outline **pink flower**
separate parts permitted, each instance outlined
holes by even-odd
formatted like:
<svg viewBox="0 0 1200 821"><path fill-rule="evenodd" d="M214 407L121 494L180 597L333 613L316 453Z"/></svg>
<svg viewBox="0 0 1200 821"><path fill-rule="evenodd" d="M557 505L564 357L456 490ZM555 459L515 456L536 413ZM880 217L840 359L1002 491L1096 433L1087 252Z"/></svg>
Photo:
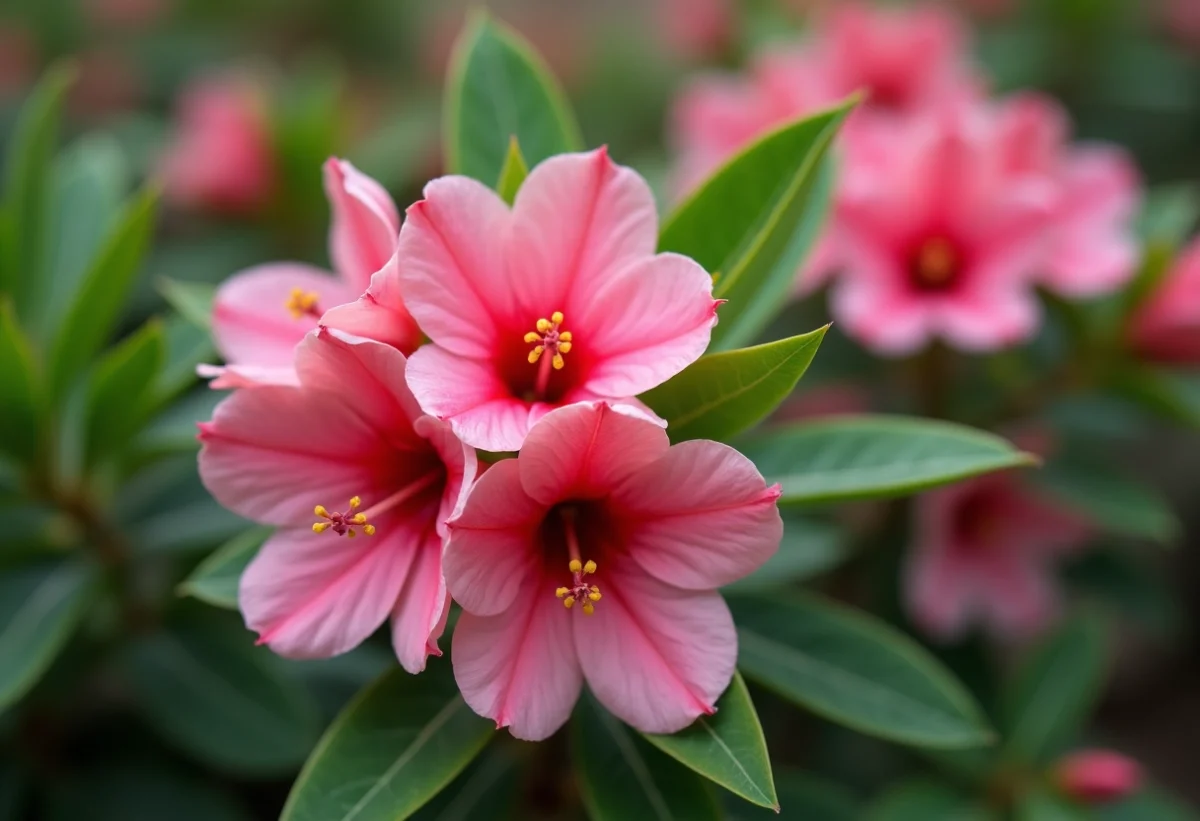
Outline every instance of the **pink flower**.
<svg viewBox="0 0 1200 821"><path fill-rule="evenodd" d="M1139 205L1140 176L1130 155L1116 146L1096 144L1068 145L1069 122L1066 113L1055 100L1032 92L1015 96L999 104L996 114L1008 170L1017 175L1043 176L1056 189L1054 211L1050 221L1048 257L1043 266L1042 284L1067 297L1087 297L1109 292L1127 283L1136 270L1140 251L1131 225Z"/></svg>
<svg viewBox="0 0 1200 821"><path fill-rule="evenodd" d="M1114 751L1097 749L1078 751L1064 757L1055 767L1055 780L1065 794L1085 804L1099 804L1117 801L1128 796L1140 788L1142 777L1141 769L1137 762Z"/></svg>
<svg viewBox="0 0 1200 821"><path fill-rule="evenodd" d="M931 634L947 641L963 635L973 621L986 624L999 636L1024 636L1045 627L1055 614L1059 597L1053 581L1054 562L1081 546L1090 532L1085 522L1072 512L1057 507L1021 484L1018 473L997 473L929 493L918 499L915 541L907 559L903 584L908 608L916 624Z"/></svg>
<svg viewBox="0 0 1200 821"><path fill-rule="evenodd" d="M1160 0L1159 5L1162 18L1172 34L1183 44L1192 48L1200 48L1200 6L1193 0Z"/></svg>
<svg viewBox="0 0 1200 821"><path fill-rule="evenodd" d="M1145 303L1139 307L1130 324L1130 343L1134 350L1147 359L1162 362L1180 364L1200 364L1200 239L1186 248Z"/></svg>
<svg viewBox="0 0 1200 821"><path fill-rule="evenodd" d="M168 197L181 207L237 214L255 213L266 206L274 190L276 178L270 129L263 91L247 78L234 76L214 76L195 81L184 90L179 101L175 139L162 159L162 169Z"/></svg>
<svg viewBox="0 0 1200 821"><path fill-rule="evenodd" d="M730 614L716 588L749 574L776 551L782 535L777 486L769 487L750 461L726 445L696 439L669 447L666 433L655 424L602 403L576 405L550 412L534 427L518 457L496 463L480 478L461 513L451 520L444 561L447 584L464 611L455 629L452 655L456 679L469 706L521 739L546 739L567 720L585 679L595 696L620 719L645 732L673 733L708 713L731 680L736 660L736 635Z"/></svg>
<svg viewBox="0 0 1200 821"><path fill-rule="evenodd" d="M1045 179L1008 174L989 113L974 105L953 112L900 124L874 150L869 183L849 187L838 202L834 233L845 264L831 292L831 311L847 332L878 353L895 356L912 353L937 337L965 351L993 351L1030 337L1040 317L1033 284L1044 260L1047 241L1046 221L1052 212L1054 189Z"/></svg>
<svg viewBox="0 0 1200 821"><path fill-rule="evenodd" d="M325 186L332 210L330 253L336 276L306 264L286 262L260 265L234 275L218 289L213 308L213 334L219 352L228 364L223 368L202 365L200 375L217 377L212 384L215 389L260 384L295 384L293 361L295 347L321 320L328 326L393 345L407 354L418 346L419 334L388 274L373 275L394 268L399 226L398 210L383 187L344 160L330 159L325 165Z"/></svg>
<svg viewBox="0 0 1200 821"><path fill-rule="evenodd" d="M318 658L344 653L359 644L391 617L395 653L408 672L420 672L428 654L436 654L449 605L440 566L445 521L464 499L477 471L474 451L462 445L444 424L422 414L405 385L406 357L394 348L322 328L308 336L296 351L297 386L269 386L235 393L218 406L212 422L201 425L200 474L207 488L224 506L253 520L278 527L240 579L239 601L248 627L260 634L259 641L288 658Z"/></svg>
<svg viewBox="0 0 1200 821"><path fill-rule="evenodd" d="M655 254L658 226L653 197L645 181L633 171L614 164L603 149L584 154L559 155L539 164L526 179L511 211L494 191L473 180L451 175L427 184L423 199L409 208L399 239L397 280L414 318L432 342L412 354L408 381L423 410L448 422L466 443L491 451L517 451L533 423L557 406L595 399L610 399L641 407L632 397L665 381L699 357L707 346L717 313L709 276L694 260L675 254Z"/></svg>
<svg viewBox="0 0 1200 821"><path fill-rule="evenodd" d="M736 4L730 0L657 0L654 10L658 19L657 24L664 42L679 55L690 58L719 54L729 47L733 40L736 24Z"/></svg>

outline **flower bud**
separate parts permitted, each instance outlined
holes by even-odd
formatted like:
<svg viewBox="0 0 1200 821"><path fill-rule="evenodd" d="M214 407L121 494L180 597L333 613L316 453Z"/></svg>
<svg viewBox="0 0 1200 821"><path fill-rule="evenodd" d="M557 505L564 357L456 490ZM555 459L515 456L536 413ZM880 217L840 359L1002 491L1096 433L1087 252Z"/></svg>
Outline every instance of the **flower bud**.
<svg viewBox="0 0 1200 821"><path fill-rule="evenodd" d="M1125 797L1138 789L1142 778L1141 769L1137 762L1116 752L1105 750L1084 750L1067 755L1057 763L1054 773L1055 781L1067 796L1084 803L1095 804L1111 802Z"/></svg>

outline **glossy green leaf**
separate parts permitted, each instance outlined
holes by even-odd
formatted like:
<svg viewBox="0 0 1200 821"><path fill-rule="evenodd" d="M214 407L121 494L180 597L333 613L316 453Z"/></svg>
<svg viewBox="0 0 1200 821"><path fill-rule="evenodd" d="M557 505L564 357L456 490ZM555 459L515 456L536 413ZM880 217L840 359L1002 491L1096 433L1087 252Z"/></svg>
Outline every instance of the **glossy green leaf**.
<svg viewBox="0 0 1200 821"><path fill-rule="evenodd" d="M909 637L865 615L798 592L729 596L739 636L739 668L747 677L826 718L860 732L919 747L948 748L978 747L990 743L994 737L980 710L964 687L933 657Z"/></svg>
<svg viewBox="0 0 1200 821"><path fill-rule="evenodd" d="M385 674L351 702L325 734L295 782L280 821L398 821L408 817L437 794L459 774L495 735L494 724L472 712L459 694L448 659L431 659L427 669L416 677L397 667Z"/></svg>
<svg viewBox="0 0 1200 821"><path fill-rule="evenodd" d="M318 709L302 686L280 672L278 662L266 647L255 647L253 637L233 619L211 619L140 637L127 650L125 667L138 706L150 724L173 745L209 765L225 771L255 776L280 775L290 772L301 763L318 738Z"/></svg>
<svg viewBox="0 0 1200 821"><path fill-rule="evenodd" d="M1006 740L1004 754L1011 759L1026 762L1045 762L1062 750L1080 729L1099 697L1105 680L1107 658L1105 628L1101 619L1085 614L1067 621L1051 636L1041 643L1025 662L1005 691L1002 729Z"/></svg>
<svg viewBox="0 0 1200 821"><path fill-rule="evenodd" d="M721 812L711 789L703 779L657 749L602 708L589 694L577 705L570 727L572 757L584 806L591 821L628 821L632 819L653 819L657 821L720 821Z"/></svg>
<svg viewBox="0 0 1200 821"><path fill-rule="evenodd" d="M1153 637L1168 643L1178 638L1187 617L1174 581L1153 555L1135 548L1131 550L1101 547L1092 549L1065 568L1064 577L1075 598L1081 598L1151 633Z"/></svg>
<svg viewBox="0 0 1200 821"><path fill-rule="evenodd" d="M46 253L48 246L49 203L52 187L52 165L57 143L59 123L66 93L76 74L72 67L59 66L49 71L29 96L21 112L5 158L3 200L0 204L4 219L0 226L3 230L3 256L0 260L0 293L10 294L18 313L23 316L37 283L46 275Z"/></svg>
<svg viewBox="0 0 1200 821"><path fill-rule="evenodd" d="M510 139L508 151L496 187L497 192L506 203L512 205L521 186L528 174L528 167L522 154L517 138L513 135Z"/></svg>
<svg viewBox="0 0 1200 821"><path fill-rule="evenodd" d="M46 798L44 818L48 821L169 821L250 821L253 817L229 790L203 780L195 774L184 775L158 761L136 759L115 765L107 764L94 765L72 775L58 778Z"/></svg>
<svg viewBox="0 0 1200 821"><path fill-rule="evenodd" d="M692 257L716 276L714 295L730 301L720 309L720 323L713 329L711 348L719 351L752 343L786 301L800 263L822 227L832 184L832 167L824 160L837 132L856 100L851 100L833 109L790 124L766 135L738 154L695 190L667 220L660 234L659 250L677 252Z"/></svg>
<svg viewBox="0 0 1200 821"><path fill-rule="evenodd" d="M192 596L212 605L228 609L237 609L239 583L242 574L272 531L268 528L256 527L239 534L224 544L197 566L178 588L179 595Z"/></svg>
<svg viewBox="0 0 1200 821"><path fill-rule="evenodd" d="M1002 438L960 425L917 418L878 416L845 416L823 421L807 422L766 430L738 443L740 449L753 460L768 481L783 484L781 503L828 503L857 499L902 496L994 471L1036 464L1036 457L1022 452Z"/></svg>
<svg viewBox="0 0 1200 821"><path fill-rule="evenodd" d="M727 591L739 593L783 587L818 576L838 565L848 554L847 538L841 528L833 524L804 516L793 509L783 509L784 532L779 550L758 569L748 576L724 588Z"/></svg>
<svg viewBox="0 0 1200 821"><path fill-rule="evenodd" d="M836 783L812 774L795 770L782 769L776 773L776 783L780 807L779 813L769 809L753 807L731 796L725 801L726 821L816 821L861 821L861 808L858 801L848 789Z"/></svg>
<svg viewBox="0 0 1200 821"><path fill-rule="evenodd" d="M892 788L871 804L864 816L864 821L1000 821L1001 815L993 813L966 798L947 785L922 781L913 781Z"/></svg>
<svg viewBox="0 0 1200 821"><path fill-rule="evenodd" d="M156 407L163 405L197 383L196 366L202 363L210 362L215 358L216 352L210 333L181 317L176 316L168 319L164 327L166 349L165 360L156 382L154 394Z"/></svg>
<svg viewBox="0 0 1200 821"><path fill-rule="evenodd" d="M30 345L18 323L11 302L3 299L0 303L0 375L0 439L0 452L29 463L37 457L43 433L44 417L41 389Z"/></svg>
<svg viewBox="0 0 1200 821"><path fill-rule="evenodd" d="M1158 185L1148 190L1136 224L1138 234L1145 243L1159 243L1172 247L1177 247L1185 242L1200 220L1200 191L1192 183L1178 183L1169 185Z"/></svg>
<svg viewBox="0 0 1200 821"><path fill-rule="evenodd" d="M45 672L79 625L95 592L96 568L78 561L40 564L7 570L0 574L0 712L23 696Z"/></svg>
<svg viewBox="0 0 1200 821"><path fill-rule="evenodd" d="M711 716L701 716L688 728L672 735L644 735L652 744L701 775L757 805L779 809L768 751L760 722L743 679L736 672L732 683L717 704L717 712Z"/></svg>
<svg viewBox="0 0 1200 821"><path fill-rule="evenodd" d="M1143 787L1138 793L1122 801L1093 808L1098 821L1198 821L1200 815L1194 807L1189 807L1179 800L1153 787Z"/></svg>
<svg viewBox="0 0 1200 821"><path fill-rule="evenodd" d="M85 369L113 331L142 262L152 234L155 208L158 196L154 189L147 189L134 197L109 235L103 247L93 260L65 315L61 331L52 342L48 363L51 395L56 398L64 396L73 382Z"/></svg>
<svg viewBox="0 0 1200 821"><path fill-rule="evenodd" d="M153 420L136 438L133 446L138 452L150 455L178 452L195 452L199 448L197 423L211 419L216 405L226 397L225 392L199 388L171 405L156 416Z"/></svg>
<svg viewBox="0 0 1200 821"><path fill-rule="evenodd" d="M468 175L492 187L500 178L512 137L517 137L525 160L533 166L550 156L583 149L580 131L559 84L538 54L519 34L480 11L471 16L454 49L446 92L445 113L445 154L448 171Z"/></svg>
<svg viewBox="0 0 1200 821"><path fill-rule="evenodd" d="M161 276L157 281L157 289L162 296L182 317L198 327L207 330L211 328L212 309L217 287L210 283L176 280Z"/></svg>
<svg viewBox="0 0 1200 821"><path fill-rule="evenodd" d="M459 777L412 816L414 821L512 821L515 817L514 808L521 796L521 784L518 771L520 760L512 749L499 744L493 744L478 757Z"/></svg>
<svg viewBox="0 0 1200 821"><path fill-rule="evenodd" d="M1031 478L1049 495L1080 512L1101 529L1116 534L1168 543L1178 538L1182 528L1168 501L1153 488L1100 464L1073 464L1054 462Z"/></svg>
<svg viewBox="0 0 1200 821"><path fill-rule="evenodd" d="M1014 821L1089 821L1094 817L1087 810L1046 789L1038 788L1029 791L1018 800L1014 815Z"/></svg>
<svg viewBox="0 0 1200 821"><path fill-rule="evenodd" d="M705 355L664 384L639 397L668 423L668 432L673 442L695 439L726 440L758 423L772 412L789 395L812 361L829 326L809 333L753 347Z"/></svg>
<svg viewBox="0 0 1200 821"><path fill-rule="evenodd" d="M165 355L165 342L160 324L152 319L139 331L108 352L98 363L89 381L85 414L85 464L90 466L121 448L140 428L151 411L154 384Z"/></svg>

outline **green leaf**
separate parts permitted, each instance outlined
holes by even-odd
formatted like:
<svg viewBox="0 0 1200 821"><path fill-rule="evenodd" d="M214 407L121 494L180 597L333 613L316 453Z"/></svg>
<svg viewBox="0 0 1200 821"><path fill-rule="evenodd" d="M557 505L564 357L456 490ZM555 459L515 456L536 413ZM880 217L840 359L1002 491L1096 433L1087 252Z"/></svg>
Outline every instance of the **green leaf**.
<svg viewBox="0 0 1200 821"><path fill-rule="evenodd" d="M0 578L0 711L22 697L46 671L78 626L94 594L96 571L92 565L78 562L62 562L36 565L7 571Z"/></svg>
<svg viewBox="0 0 1200 821"><path fill-rule="evenodd" d="M860 821L862 810L857 800L849 790L839 784L806 772L785 769L779 771L776 778L780 807L779 813L766 809L755 808L741 801L731 800L724 802L728 821L768 821L772 819L783 821Z"/></svg>
<svg viewBox="0 0 1200 821"><path fill-rule="evenodd" d="M1003 728L1006 741L1004 753L1011 760L1034 763L1047 761L1069 744L1087 718L1101 693L1106 671L1106 640L1104 624L1098 618L1085 614L1067 621L1035 650L1022 666L1004 694Z"/></svg>
<svg viewBox="0 0 1200 821"><path fill-rule="evenodd" d="M488 748L453 782L413 815L414 821L511 821L514 817L514 806L520 797L521 785L518 770L519 758L503 746L496 744Z"/></svg>
<svg viewBox="0 0 1200 821"><path fill-rule="evenodd" d="M1151 787L1142 789L1135 795L1120 802L1104 805L1094 808L1094 812L1099 821L1196 821L1200 816L1193 808L1157 789Z"/></svg>
<svg viewBox="0 0 1200 821"><path fill-rule="evenodd" d="M523 156L516 136L511 136L509 144L509 148L496 188L502 199L511 206L515 200L517 193L528 174L528 167Z"/></svg>
<svg viewBox="0 0 1200 821"><path fill-rule="evenodd" d="M90 467L121 448L141 428L151 409L153 386L164 358L165 346L161 325L152 319L139 331L108 352L99 362L89 382L85 413L86 441L85 464Z"/></svg>
<svg viewBox="0 0 1200 821"><path fill-rule="evenodd" d="M827 503L858 499L903 496L993 471L1037 464L1036 457L1020 451L1000 437L955 424L915 418L880 416L845 416L823 421L799 423L762 432L738 444L741 450L752 459L769 482L780 482L784 488L781 503Z"/></svg>
<svg viewBox="0 0 1200 821"><path fill-rule="evenodd" d="M166 301L184 318L199 328L210 331L213 305L217 286L210 283L175 280L161 276L157 281L157 289Z"/></svg>
<svg viewBox="0 0 1200 821"><path fill-rule="evenodd" d="M583 149L580 131L562 90L542 59L519 34L481 12L474 12L455 46L446 91L445 114L445 154L448 171L468 175L491 187L500 179L512 137L518 140L525 159L533 166L554 155Z"/></svg>
<svg viewBox="0 0 1200 821"><path fill-rule="evenodd" d="M17 321L11 302L5 299L0 301L0 372L3 376L0 380L0 453L6 453L27 463L35 460L39 452L43 435L44 415L41 391L31 349Z"/></svg>
<svg viewBox="0 0 1200 821"><path fill-rule="evenodd" d="M753 143L709 178L668 218L660 234L659 249L689 255L716 276L714 295L730 301L720 309L720 322L713 330L711 348L719 351L751 343L785 303L803 257L822 228L832 185L832 167L824 161L830 146L857 97L833 109L784 126Z"/></svg>
<svg viewBox="0 0 1200 821"><path fill-rule="evenodd" d="M448 659L431 659L426 671L415 677L396 667L363 691L342 713L324 735L293 786L280 821L398 821L408 817L448 785L496 734L493 723L474 714L459 694Z"/></svg>
<svg viewBox="0 0 1200 821"><path fill-rule="evenodd" d="M1014 815L1014 821L1088 821L1094 817L1083 808L1043 788L1038 788L1029 791L1018 800Z"/></svg>
<svg viewBox="0 0 1200 821"><path fill-rule="evenodd" d="M53 340L48 361L51 396L57 398L65 396L72 383L87 366L114 329L140 266L152 234L155 208L158 196L156 190L147 188L128 205L97 256L93 260L66 313L61 332Z"/></svg>
<svg viewBox="0 0 1200 821"><path fill-rule="evenodd" d="M150 456L183 452L194 452L198 450L197 423L211 419L216 405L227 397L223 392L203 388L194 391L171 405L157 416L139 435L135 441L134 448L141 453Z"/></svg>
<svg viewBox="0 0 1200 821"><path fill-rule="evenodd" d="M912 781L893 788L871 804L864 817L866 821L990 821L999 817L965 798L947 785L922 781Z"/></svg>
<svg viewBox="0 0 1200 821"><path fill-rule="evenodd" d="M755 425L772 412L791 392L810 364L828 328L827 326L812 332L757 346L703 356L667 382L642 395L641 399L668 422L668 432L673 442L695 439L725 440Z"/></svg>
<svg viewBox="0 0 1200 821"><path fill-rule="evenodd" d="M739 666L745 676L828 719L864 733L915 746L939 748L968 748L989 744L994 737L977 705L963 686L915 641L870 617L801 593L729 596L739 636Z"/></svg>
<svg viewBox="0 0 1200 821"><path fill-rule="evenodd" d="M1188 183L1155 186L1147 192L1136 226L1138 234L1144 243L1162 244L1174 249L1185 242L1200 219L1200 192L1195 185Z"/></svg>
<svg viewBox="0 0 1200 821"><path fill-rule="evenodd" d="M116 765L104 763L56 779L53 790L47 791L45 821L165 821L251 821L252 816L227 790L201 780L195 775L183 775L155 760L136 759Z"/></svg>
<svg viewBox="0 0 1200 821"><path fill-rule="evenodd" d="M262 545L272 532L270 528L256 527L239 534L216 550L196 567L192 572L177 588L178 594L194 597L214 606L229 609L238 609L238 589L241 576Z"/></svg>
<svg viewBox="0 0 1200 821"><path fill-rule="evenodd" d="M655 748L608 713L589 695L585 695L577 706L570 725L571 750L583 802L591 821L626 821L630 819L653 819L657 821L719 821L721 813L712 791L704 780Z"/></svg>
<svg viewBox="0 0 1200 821"><path fill-rule="evenodd" d="M1179 537L1182 528L1169 503L1151 487L1131 479L1103 465L1060 462L1053 462L1033 476L1034 482L1048 494L1083 514L1096 525L1111 533L1165 543L1173 542Z"/></svg>
<svg viewBox="0 0 1200 821"><path fill-rule="evenodd" d="M156 407L174 398L197 382L196 365L211 361L215 355L215 349L210 333L181 317L170 317L165 325L166 359L155 386L154 397Z"/></svg>
<svg viewBox="0 0 1200 821"><path fill-rule="evenodd" d="M748 576L724 588L726 591L740 593L784 587L820 575L837 565L848 556L847 540L842 530L834 524L802 516L795 509L783 509L784 534L779 549L765 564Z"/></svg>
<svg viewBox="0 0 1200 821"><path fill-rule="evenodd" d="M10 294L18 314L24 315L35 286L45 275L52 165L65 95L75 76L75 69L61 65L50 70L33 91L22 109L6 158L3 201L0 205L4 218L2 244L4 257L0 259L0 293Z"/></svg>
<svg viewBox="0 0 1200 821"><path fill-rule="evenodd" d="M232 620L210 618L138 638L127 651L125 665L138 707L165 739L208 765L229 772L254 776L283 775L299 765L316 741L319 729L317 708L301 685L280 672L278 663L267 648L254 646L252 637Z"/></svg>
<svg viewBox="0 0 1200 821"><path fill-rule="evenodd" d="M735 673L733 680L717 705L717 712L711 716L701 716L689 727L672 735L644 734L647 740L694 771L754 804L778 810L779 804L775 789L767 747L755 708L741 676Z"/></svg>

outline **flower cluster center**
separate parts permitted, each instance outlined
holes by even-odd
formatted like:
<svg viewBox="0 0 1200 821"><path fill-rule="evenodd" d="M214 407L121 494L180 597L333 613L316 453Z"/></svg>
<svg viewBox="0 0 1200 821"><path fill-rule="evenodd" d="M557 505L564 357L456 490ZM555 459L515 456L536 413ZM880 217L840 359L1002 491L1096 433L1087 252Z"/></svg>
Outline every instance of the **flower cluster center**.
<svg viewBox="0 0 1200 821"><path fill-rule="evenodd" d="M316 522L312 525L312 530L316 533L321 533L329 529L339 535L354 538L357 534L355 528L359 526L366 535L371 536L375 534L376 530L375 526L369 523L366 513L356 512L362 503L360 496L355 496L349 502L349 510L345 512L330 512L322 505L315 506L314 514L325 520Z"/></svg>
<svg viewBox="0 0 1200 821"><path fill-rule="evenodd" d="M571 559L569 563L569 569L572 575L572 582L570 586L556 588L556 596L563 601L565 607L570 610L577 601L583 601L582 608L585 615L592 615L596 604L602 597L599 587L586 581L584 577L595 574L598 565L591 559L584 563L577 559Z"/></svg>
<svg viewBox="0 0 1200 821"><path fill-rule="evenodd" d="M535 346L528 354L528 363L537 364L544 354L549 356L554 370L561 370L565 364L563 355L569 353L572 347L572 333L561 329L565 317L561 311L555 311L549 319L541 318L537 320L536 331L525 333L524 342Z"/></svg>
<svg viewBox="0 0 1200 821"><path fill-rule="evenodd" d="M285 301L285 307L296 321L306 316L320 318L321 314L319 307L319 294L314 291L306 291L301 288L297 287L292 289L290 295Z"/></svg>

